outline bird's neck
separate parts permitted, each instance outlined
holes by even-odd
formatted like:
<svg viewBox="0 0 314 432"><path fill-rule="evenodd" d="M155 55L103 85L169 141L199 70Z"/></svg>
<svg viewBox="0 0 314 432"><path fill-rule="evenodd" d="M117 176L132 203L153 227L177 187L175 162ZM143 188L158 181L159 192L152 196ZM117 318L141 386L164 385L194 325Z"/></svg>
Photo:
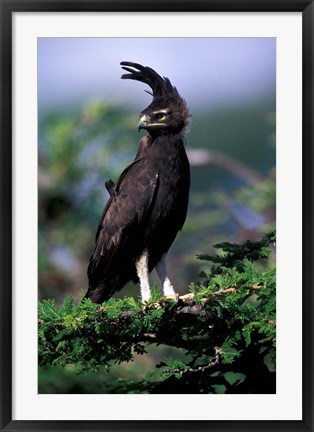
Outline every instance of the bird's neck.
<svg viewBox="0 0 314 432"><path fill-rule="evenodd" d="M145 137L150 138L150 143L153 144L156 140L161 139L165 139L169 138L169 140L172 140L174 136L175 137L181 137L185 136L184 132L181 130L176 131L175 129L175 131L171 131L171 132L154 134L151 133Z"/></svg>
<svg viewBox="0 0 314 432"><path fill-rule="evenodd" d="M176 142L181 142L185 143L185 134L181 132L182 133L170 134L166 136L167 135L156 135L154 136L149 134L145 136L141 139L137 153L135 159L138 159L145 156L151 147L157 145L161 142L165 145L165 139L171 145Z"/></svg>

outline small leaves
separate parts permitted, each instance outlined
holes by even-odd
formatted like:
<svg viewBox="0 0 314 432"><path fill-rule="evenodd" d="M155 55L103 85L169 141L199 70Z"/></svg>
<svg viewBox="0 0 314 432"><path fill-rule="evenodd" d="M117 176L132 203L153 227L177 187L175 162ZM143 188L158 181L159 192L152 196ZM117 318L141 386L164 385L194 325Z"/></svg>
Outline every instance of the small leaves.
<svg viewBox="0 0 314 432"><path fill-rule="evenodd" d="M161 380L164 381L168 379L173 376L178 379L180 379L181 378L183 373L187 371L189 369L187 365L183 362L170 358L165 359L163 366L164 365L167 369L161 373Z"/></svg>
<svg viewBox="0 0 314 432"><path fill-rule="evenodd" d="M239 332L236 332L233 338L227 338L221 347L220 353L223 365L224 364L232 364L236 358L240 357L242 350L240 350L236 348L238 344L237 343L240 338L240 336Z"/></svg>
<svg viewBox="0 0 314 432"><path fill-rule="evenodd" d="M202 255L201 258L215 263L206 272L206 282L200 284L190 283L190 293L176 299L160 298L160 291L155 286L150 301L143 305L139 299L128 297L121 299L112 298L101 306L85 300L76 305L70 297L58 308L51 299L39 303L38 312L39 364L43 366L55 365L62 366L74 365L78 373L101 370L110 371L112 365L132 361L139 355L145 355L149 344L164 345L179 348L184 357L164 359L161 363L161 382L171 386L174 382L187 383L196 382L200 392L214 393L221 392L225 393L232 392L234 388L251 382L247 375L251 372L256 378L255 368L268 369L269 377L273 380L275 365L276 325L275 269L262 270L253 261L269 256L269 243L275 240L271 233L259 241L248 241L240 245L219 243L224 253L214 256ZM129 386L128 392L137 393L135 381L118 381L117 392ZM157 382L153 385L144 376L137 389L149 391L159 386ZM252 372L243 366L247 362L252 365Z"/></svg>
<svg viewBox="0 0 314 432"><path fill-rule="evenodd" d="M275 231L270 232L272 233L267 234L259 241L248 240L241 244L235 244L224 242L214 245L215 248L223 249L223 254L212 255L202 254L197 255L197 259L208 261L218 265L212 266L212 274L218 273L222 273L225 268L235 268L239 272L245 272L245 261L253 262L262 259L266 259L270 253L270 249L269 246L275 242Z"/></svg>

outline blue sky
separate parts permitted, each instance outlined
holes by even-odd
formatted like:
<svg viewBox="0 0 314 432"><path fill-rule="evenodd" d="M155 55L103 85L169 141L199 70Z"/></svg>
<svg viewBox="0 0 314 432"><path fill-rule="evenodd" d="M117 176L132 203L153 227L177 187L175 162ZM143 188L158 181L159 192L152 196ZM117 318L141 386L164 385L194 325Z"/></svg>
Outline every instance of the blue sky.
<svg viewBox="0 0 314 432"><path fill-rule="evenodd" d="M169 77L189 104L192 112L202 108L213 109L254 103L261 100L273 109L275 101L276 79L276 38L38 38L38 89L39 111L41 115L53 108L68 107L96 98L107 99L125 105L141 107L150 102L151 97L143 91L145 87L142 83L130 83L119 79L122 72L119 62L124 60L133 61L152 67L161 75Z"/></svg>

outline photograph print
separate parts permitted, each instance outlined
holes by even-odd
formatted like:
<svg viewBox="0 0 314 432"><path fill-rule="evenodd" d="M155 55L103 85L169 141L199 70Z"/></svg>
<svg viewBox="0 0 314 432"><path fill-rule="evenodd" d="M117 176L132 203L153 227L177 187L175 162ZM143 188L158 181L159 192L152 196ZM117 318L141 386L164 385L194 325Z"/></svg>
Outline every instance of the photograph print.
<svg viewBox="0 0 314 432"><path fill-rule="evenodd" d="M39 37L38 43L38 394L276 394L276 389L276 108L276 38L45 38Z"/></svg>

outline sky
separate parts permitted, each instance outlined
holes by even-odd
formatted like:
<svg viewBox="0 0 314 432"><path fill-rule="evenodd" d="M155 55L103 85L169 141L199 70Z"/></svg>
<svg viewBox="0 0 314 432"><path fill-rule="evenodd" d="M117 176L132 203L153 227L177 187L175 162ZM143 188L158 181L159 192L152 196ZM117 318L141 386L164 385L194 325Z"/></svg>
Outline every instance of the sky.
<svg viewBox="0 0 314 432"><path fill-rule="evenodd" d="M119 80L122 73L120 61L131 61L152 67L161 75L169 78L187 101L192 111L205 108L211 110L222 108L253 104L256 100L261 101L273 108L275 102L276 80L276 38L38 38L38 91L39 113L44 114L52 109L72 107L93 99L106 99L126 106L143 108L143 105L150 103L151 97L143 91L143 84L135 82L132 86L128 81Z"/></svg>

